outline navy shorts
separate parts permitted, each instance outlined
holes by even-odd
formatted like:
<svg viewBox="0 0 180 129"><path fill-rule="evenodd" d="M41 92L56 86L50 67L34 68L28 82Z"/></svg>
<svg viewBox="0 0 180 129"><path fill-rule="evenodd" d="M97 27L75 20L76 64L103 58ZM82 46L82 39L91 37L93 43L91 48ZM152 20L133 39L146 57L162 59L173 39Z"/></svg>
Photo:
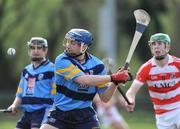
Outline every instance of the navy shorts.
<svg viewBox="0 0 180 129"><path fill-rule="evenodd" d="M52 111L51 112L47 119L47 123L46 121L45 123L53 126L60 129L100 129L99 124L99 120L98 122L97 116L94 110L91 108L77 109L69 111L63 111L57 108Z"/></svg>
<svg viewBox="0 0 180 129"><path fill-rule="evenodd" d="M27 129L36 128L40 128L42 121L44 117L45 111L44 107L43 109L38 110L33 112L24 112L24 113L20 119L17 123L16 128Z"/></svg>

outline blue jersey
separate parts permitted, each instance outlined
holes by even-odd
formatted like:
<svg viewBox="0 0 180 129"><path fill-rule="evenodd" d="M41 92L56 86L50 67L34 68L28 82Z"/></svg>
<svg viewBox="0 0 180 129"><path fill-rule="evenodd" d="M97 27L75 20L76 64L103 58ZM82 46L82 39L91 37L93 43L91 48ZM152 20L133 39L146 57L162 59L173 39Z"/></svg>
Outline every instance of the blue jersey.
<svg viewBox="0 0 180 129"><path fill-rule="evenodd" d="M31 112L40 109L45 108L49 108L52 106L55 93L56 93L56 89L54 81L54 64L47 60L43 62L42 61L41 65L36 68L31 64L25 67L22 73L21 74L21 79L19 83L18 89L16 95L16 96L21 98L22 100L22 102L20 106L21 107L23 111Z"/></svg>
<svg viewBox="0 0 180 129"><path fill-rule="evenodd" d="M57 88L57 93L54 100L55 102L55 106L59 108L59 109L63 111L67 111L75 109L80 109L93 106L92 105L92 101L96 93L103 93L107 88L107 83L100 86L99 87L95 86L87 86L81 85L73 81L74 78L80 76L88 74L93 75L105 75L106 73L105 67L102 61L101 61L96 57L87 53L86 54L86 62L82 64L81 64L75 59L66 55L65 51L57 57L55 61L55 81Z"/></svg>

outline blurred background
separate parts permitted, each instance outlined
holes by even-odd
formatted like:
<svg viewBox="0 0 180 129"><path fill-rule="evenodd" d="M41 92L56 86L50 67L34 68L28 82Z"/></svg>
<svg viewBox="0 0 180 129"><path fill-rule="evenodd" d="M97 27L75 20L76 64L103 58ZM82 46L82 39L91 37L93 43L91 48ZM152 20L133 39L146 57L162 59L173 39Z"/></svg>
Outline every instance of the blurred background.
<svg viewBox="0 0 180 129"><path fill-rule="evenodd" d="M113 58L118 66L122 66L124 64L135 30L135 19L133 13L133 11L140 8L145 10L151 15L151 21L149 25L146 29L136 49L130 64L132 74L135 76L136 72L143 62L147 61L151 56L148 44L149 37L154 33L161 32L169 34L172 40L172 47L171 54L178 56L180 55L179 47L180 37L180 0L154 0L156 1L148 0L0 0L0 88L1 86L0 95L0 108L6 108L11 104L14 98L19 80L20 74L24 67L25 66L30 63L27 51L27 41L34 36L40 36L46 38L49 44L49 51L48 58L54 62L54 60L59 53L63 52L64 49L62 45L66 32L73 28L83 28L89 30L93 35L93 44L88 51L101 59L108 57ZM146 85L140 91L137 97L136 111L131 114L122 111L122 113L129 125L130 129L148 129L146 124L150 123L149 129L156 129L155 128L155 124L154 115L147 91ZM4 129L9 129L14 127L18 118L9 116L8 114L0 114L0 125L3 125ZM16 56L7 56L7 50L10 46L16 49ZM123 89L126 91L130 84L129 82ZM139 119L142 115L143 119Z"/></svg>

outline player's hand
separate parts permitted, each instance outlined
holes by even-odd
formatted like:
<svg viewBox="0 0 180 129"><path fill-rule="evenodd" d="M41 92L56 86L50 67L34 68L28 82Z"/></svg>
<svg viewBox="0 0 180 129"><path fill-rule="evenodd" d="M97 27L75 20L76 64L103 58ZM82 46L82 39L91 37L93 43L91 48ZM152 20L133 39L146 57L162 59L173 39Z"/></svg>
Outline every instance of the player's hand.
<svg viewBox="0 0 180 129"><path fill-rule="evenodd" d="M133 79L133 77L130 71L130 68L128 66L127 71L128 69L128 74L129 76L127 81L132 81ZM119 70L120 71L122 71L126 69L124 67L120 67ZM124 83L125 83L125 82L124 81Z"/></svg>
<svg viewBox="0 0 180 129"><path fill-rule="evenodd" d="M130 102L130 104L127 104L126 102L125 106L127 111L129 112L133 112L135 107L135 103L134 102Z"/></svg>
<svg viewBox="0 0 180 129"><path fill-rule="evenodd" d="M119 83L124 83L128 80L129 76L128 74L128 70L126 70L120 69L118 72L111 75L111 82L113 82L117 85Z"/></svg>
<svg viewBox="0 0 180 129"><path fill-rule="evenodd" d="M129 105L126 101L125 106L127 111L129 112L133 112L135 107L135 97L130 95L127 91L126 96L130 103Z"/></svg>
<svg viewBox="0 0 180 129"><path fill-rule="evenodd" d="M16 106L12 105L10 107L9 106L7 110L8 110L12 112L9 114L14 115L17 113L17 109Z"/></svg>

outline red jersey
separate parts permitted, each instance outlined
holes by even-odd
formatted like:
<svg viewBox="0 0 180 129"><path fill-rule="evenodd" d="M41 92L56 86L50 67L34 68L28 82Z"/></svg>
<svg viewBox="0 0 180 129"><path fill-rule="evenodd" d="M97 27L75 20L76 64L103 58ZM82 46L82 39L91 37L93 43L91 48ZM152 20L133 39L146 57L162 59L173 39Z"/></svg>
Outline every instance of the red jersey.
<svg viewBox="0 0 180 129"><path fill-rule="evenodd" d="M168 64L162 67L158 66L156 63L154 58L152 58L144 64L143 64L139 70L135 79L135 81L142 84L147 83L148 87L149 95L150 93L151 100L154 106L155 113L157 114L161 114L175 109L180 108L180 60L179 58L174 56L168 55L169 58L168 63Z"/></svg>

